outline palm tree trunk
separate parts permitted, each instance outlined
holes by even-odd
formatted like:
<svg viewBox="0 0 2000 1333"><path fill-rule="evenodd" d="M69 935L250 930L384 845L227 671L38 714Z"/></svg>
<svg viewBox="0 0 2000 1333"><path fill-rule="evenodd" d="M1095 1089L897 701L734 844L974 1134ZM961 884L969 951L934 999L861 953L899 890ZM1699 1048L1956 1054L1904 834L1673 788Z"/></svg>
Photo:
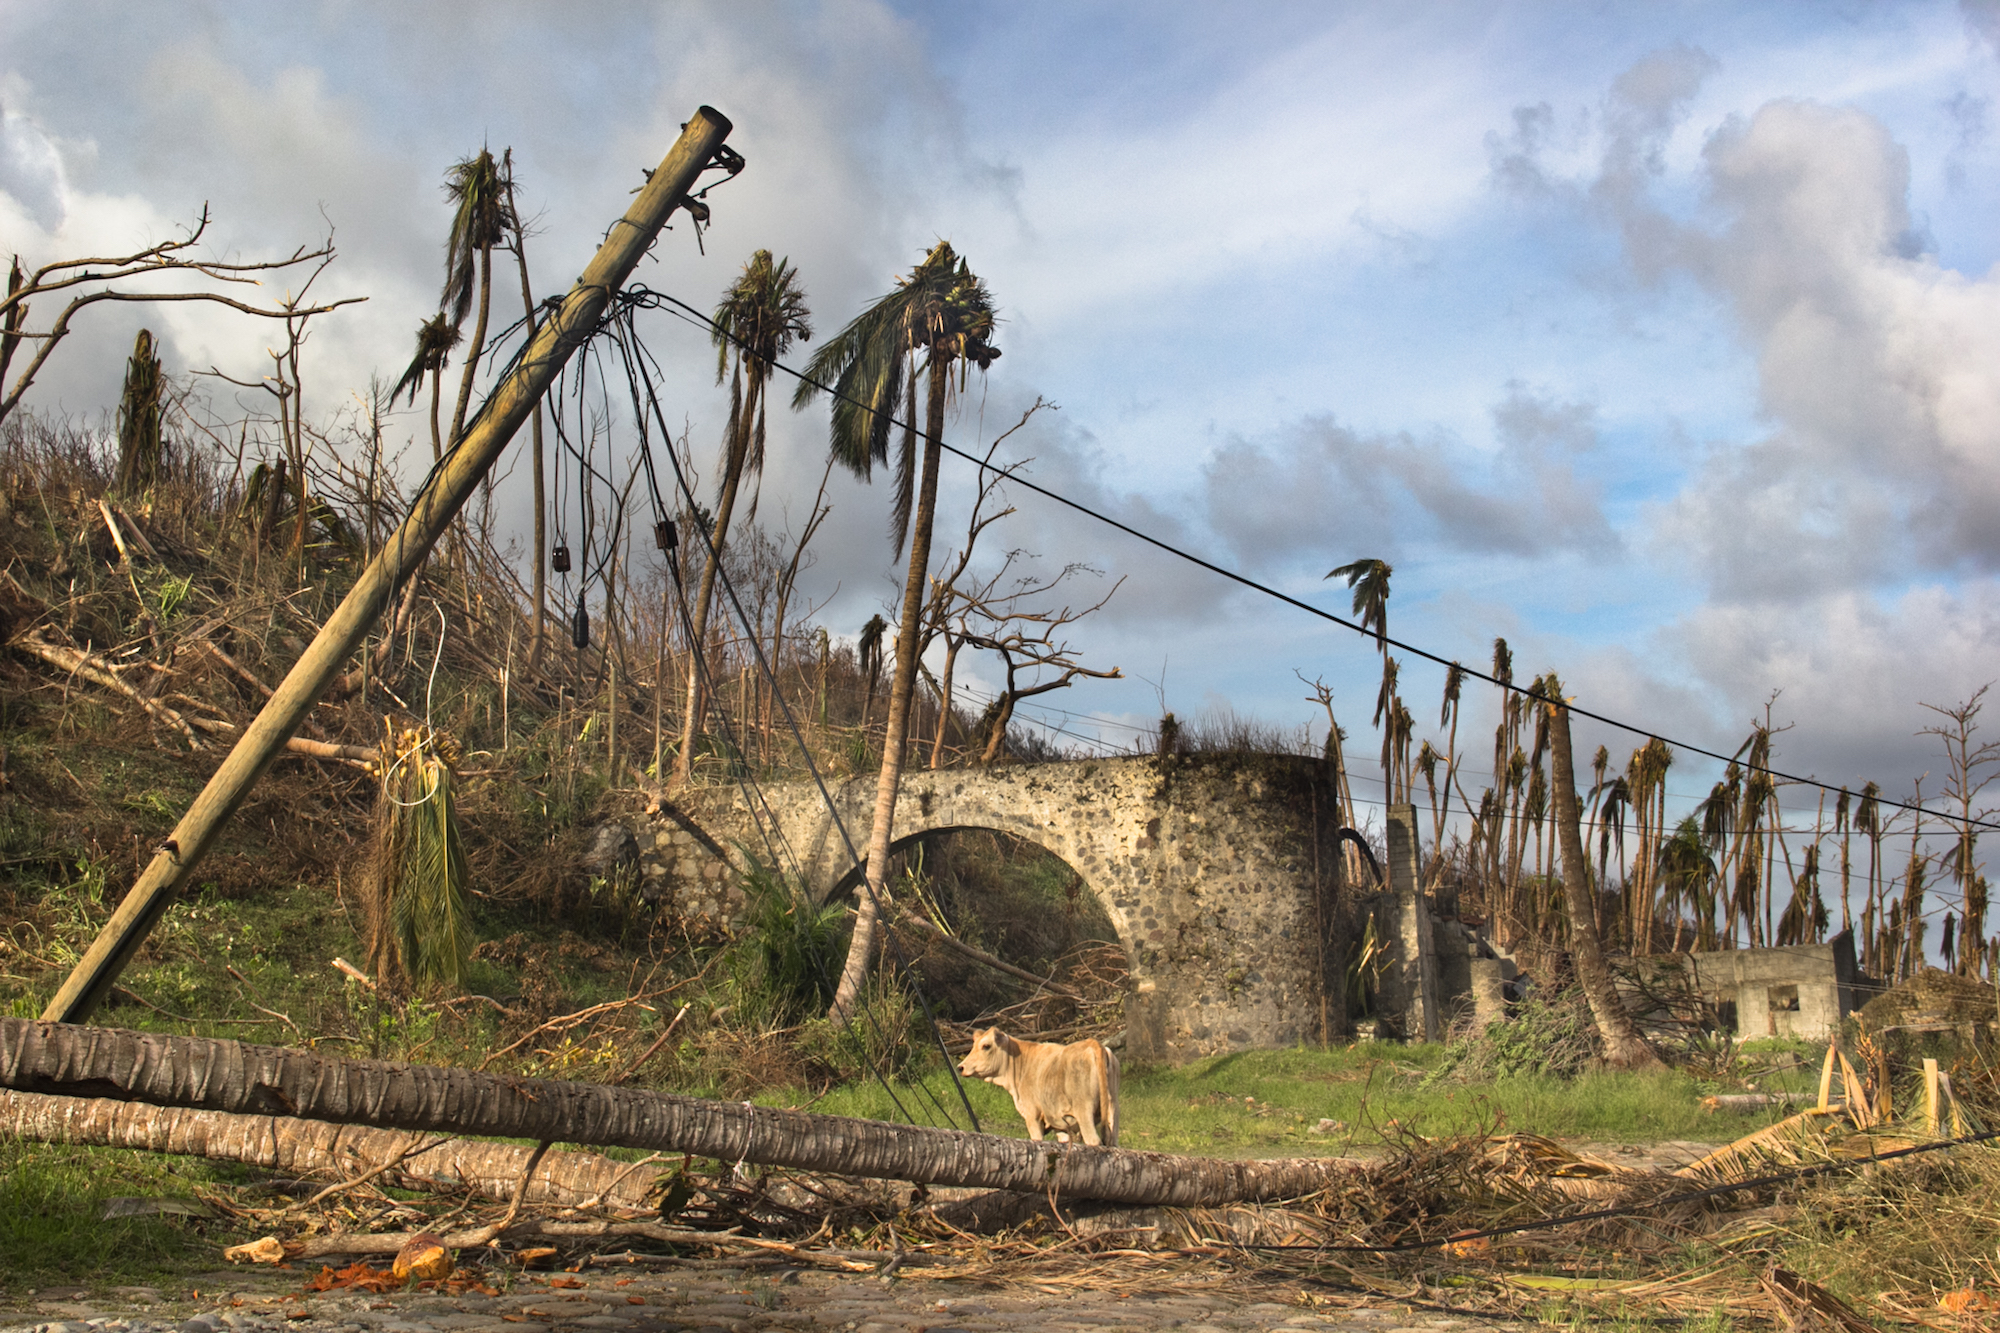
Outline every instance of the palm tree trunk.
<svg viewBox="0 0 2000 1333"><path fill-rule="evenodd" d="M475 329L465 359L447 443L455 444L462 433L477 369L481 358L490 315L491 279L491 248L481 247L481 284ZM462 514L453 521L456 561L468 598L470 584L468 527Z"/></svg>
<svg viewBox="0 0 2000 1333"><path fill-rule="evenodd" d="M468 410L474 379L483 350L490 310L491 280L491 247L481 247L482 270L478 314L472 339L466 355L448 441L455 442L461 433Z"/></svg>
<svg viewBox="0 0 2000 1333"><path fill-rule="evenodd" d="M0 1091L0 1133L11 1139L54 1144L113 1147L245 1163L290 1176L344 1180L383 1168L380 1184L415 1189L467 1190L494 1201L510 1203L535 1151L531 1147L270 1115L250 1115L105 1099ZM640 1211L659 1172L591 1153L550 1151L538 1161L522 1202L575 1206L593 1199L617 1207Z"/></svg>
<svg viewBox="0 0 2000 1333"><path fill-rule="evenodd" d="M1558 700L1551 708L1550 736L1555 812L1562 853L1564 887L1571 928L1571 942L1576 971L1606 1051L1606 1061L1614 1067L1630 1069L1660 1067L1662 1062L1637 1030L1618 993L1604 956L1595 918L1580 830L1580 805L1575 787L1569 719L1566 707Z"/></svg>
<svg viewBox="0 0 2000 1333"><path fill-rule="evenodd" d="M934 352L930 364L926 427L919 491L911 529L909 560L875 808L868 850L866 877L849 951L829 1014L831 1021L843 1024L851 1017L870 966L878 932L878 911L887 906L887 877L895 809L917 672L920 628L926 596L949 362Z"/></svg>
<svg viewBox="0 0 2000 1333"><path fill-rule="evenodd" d="M672 784L678 788L691 780L695 743L703 708L702 663L713 592L748 450L754 404L761 388L761 377L752 370L733 438L729 441L722 488L693 614L687 706L682 725L682 733Z"/></svg>
<svg viewBox="0 0 2000 1333"><path fill-rule="evenodd" d="M433 447L434 465L442 459L442 440L440 418L440 404L442 364L432 369L431 378L432 388L429 423Z"/></svg>
<svg viewBox="0 0 2000 1333"><path fill-rule="evenodd" d="M908 1126L705 1100L602 1084L569 1083L381 1061L342 1060L310 1051L0 1017L0 1087L53 1094L108 1093L128 1101L263 1116L274 1106L299 1119L486 1137L615 1146L879 1179L1009 1190L1077 1199L1187 1207L1296 1198L1351 1184L1359 1168L1336 1159L1225 1161Z"/></svg>

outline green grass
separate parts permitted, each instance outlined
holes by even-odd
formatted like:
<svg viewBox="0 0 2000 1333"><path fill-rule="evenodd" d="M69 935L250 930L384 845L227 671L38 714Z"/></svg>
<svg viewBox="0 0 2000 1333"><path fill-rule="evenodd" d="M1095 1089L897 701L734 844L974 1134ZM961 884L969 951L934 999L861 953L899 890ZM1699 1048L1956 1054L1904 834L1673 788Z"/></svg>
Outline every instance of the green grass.
<svg viewBox="0 0 2000 1333"><path fill-rule="evenodd" d="M1699 1100L1716 1087L1680 1073L1596 1073L1571 1081L1521 1077L1478 1085L1422 1085L1442 1057L1442 1047L1360 1043L1348 1048L1244 1052L1200 1060L1179 1068L1127 1069L1120 1088L1121 1147L1224 1157L1331 1155L1378 1146L1403 1131L1433 1136L1487 1132L1525 1132L1609 1142L1642 1143L1669 1139L1726 1142L1778 1119L1779 1111L1755 1115L1708 1113ZM873 1081L846 1084L813 1101L808 1094L773 1092L757 1099L768 1106L808 1106L815 1112L889 1120L904 1119L887 1090ZM943 1070L932 1070L920 1080L895 1085L895 1095L920 1123L944 1123L935 1102L962 1116L957 1094ZM975 1079L965 1089L984 1129L1024 1138L1026 1129L1002 1089ZM1332 1133L1312 1133L1323 1118L1341 1126ZM1758 1086L1779 1086L1789 1079L1769 1075Z"/></svg>
<svg viewBox="0 0 2000 1333"><path fill-rule="evenodd" d="M242 1177L244 1169L195 1160L124 1150L55 1147L0 1141L0 1291L10 1294L53 1280L87 1278L94 1284L159 1282L196 1269L214 1269L220 1248L248 1239L226 1220L164 1215L103 1219L104 1201L115 1196L175 1199L195 1203L201 1190Z"/></svg>

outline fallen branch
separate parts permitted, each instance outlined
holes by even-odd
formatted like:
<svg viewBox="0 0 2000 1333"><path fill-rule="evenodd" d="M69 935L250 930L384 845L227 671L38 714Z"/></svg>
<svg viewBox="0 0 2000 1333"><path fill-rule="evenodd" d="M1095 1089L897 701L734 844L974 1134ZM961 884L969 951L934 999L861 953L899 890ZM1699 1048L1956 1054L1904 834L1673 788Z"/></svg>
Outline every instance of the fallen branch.
<svg viewBox="0 0 2000 1333"><path fill-rule="evenodd" d="M898 924L913 924L929 932L948 948L988 967L1034 984L1038 987L1080 1001L1084 996L1072 988L1011 964L962 941L924 917L911 913L905 913L898 918Z"/></svg>
<svg viewBox="0 0 2000 1333"><path fill-rule="evenodd" d="M130 549L110 506L104 499L100 498L97 505L105 525L120 556L121 562L128 565L132 562Z"/></svg>
<svg viewBox="0 0 2000 1333"><path fill-rule="evenodd" d="M161 558L142 528L128 513L119 506L111 505L110 510L122 523L124 532L134 547L151 561L159 563Z"/></svg>
<svg viewBox="0 0 2000 1333"><path fill-rule="evenodd" d="M179 732L187 741L191 749L200 750L204 747L187 720L172 708L146 697L116 674L116 669L100 658L32 636L23 636L13 640L12 646L64 671L119 693L138 704L157 720Z"/></svg>
<svg viewBox="0 0 2000 1333"><path fill-rule="evenodd" d="M791 1260L854 1272L874 1272L894 1257L885 1251L877 1262L862 1262L845 1255L873 1252L838 1252L816 1251L792 1244L724 1232L705 1232L640 1221L563 1222L545 1219L529 1219L507 1227L495 1223L441 1236L444 1246L459 1250L487 1246L505 1232L516 1236L574 1240L603 1237L636 1236L667 1243L756 1250L781 1255ZM386 1233L340 1233L311 1237L295 1255L287 1248L285 1257L314 1260L333 1255L394 1254L420 1233L412 1232Z"/></svg>
<svg viewBox="0 0 2000 1333"><path fill-rule="evenodd" d="M297 736L286 739L285 749L293 753L343 763L372 771L379 757L376 750L366 747L330 743ZM204 731L219 735L234 735L238 729L234 724L218 719L193 718L192 725Z"/></svg>
<svg viewBox="0 0 2000 1333"><path fill-rule="evenodd" d="M255 690L264 698L268 699L273 693L271 688L210 639L204 638L198 641L198 646L204 648L222 665Z"/></svg>
<svg viewBox="0 0 2000 1333"><path fill-rule="evenodd" d="M489 1053L475 1068L482 1071L494 1060L518 1050L543 1033L567 1031L605 1013L640 1004L654 996L642 994L615 1001L605 1002L545 1021L502 1049Z"/></svg>
<svg viewBox="0 0 2000 1333"><path fill-rule="evenodd" d="M307 1199L286 1209L287 1213L297 1213L317 1205L330 1197L356 1188L400 1166L407 1160L439 1145L443 1140L427 1145L423 1143L423 1136L419 1135L393 1157L367 1170L360 1175L328 1186Z"/></svg>
<svg viewBox="0 0 2000 1333"><path fill-rule="evenodd" d="M617 1076L610 1081L611 1085L615 1086L623 1083L665 1045L692 1007L691 1002L684 1005L653 1044Z"/></svg>
<svg viewBox="0 0 2000 1333"><path fill-rule="evenodd" d="M319 758L339 761L371 768L378 761L378 752L370 748L326 742L295 736L287 739L286 748L291 752Z"/></svg>

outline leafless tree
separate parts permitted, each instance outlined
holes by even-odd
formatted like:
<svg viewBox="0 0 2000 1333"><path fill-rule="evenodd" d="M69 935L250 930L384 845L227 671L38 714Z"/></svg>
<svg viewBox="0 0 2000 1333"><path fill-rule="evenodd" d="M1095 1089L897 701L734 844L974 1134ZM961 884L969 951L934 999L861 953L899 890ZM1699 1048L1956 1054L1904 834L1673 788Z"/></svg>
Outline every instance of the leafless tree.
<svg viewBox="0 0 2000 1333"><path fill-rule="evenodd" d="M311 306L290 294L270 305L253 304L218 290L151 290L144 280L163 274L190 275L213 283L255 287L263 285L261 276L312 264L314 277L336 256L331 237L316 249L301 247L287 258L228 263L200 257L198 250L211 218L205 205L185 239L167 241L127 255L58 260L27 273L15 254L10 269L7 292L0 310L0 421L12 412L60 342L67 337L76 314L98 302L210 302L257 317L296 321L366 299L352 296ZM46 329L29 328L30 303L60 293L67 302ZM37 344L33 354L9 388L4 381L12 360L23 342Z"/></svg>
<svg viewBox="0 0 2000 1333"><path fill-rule="evenodd" d="M957 551L947 553L939 573L932 576L919 655L941 637L947 648L941 676L930 681L940 700L937 732L933 739L931 767L941 766L958 654L964 647L993 652L1000 657L1006 682L986 712L979 763L992 764L1004 753L1007 729L1019 700L1067 687L1078 678L1122 679L1119 669L1100 670L1080 665L1074 649L1060 637L1063 629L1100 609L1115 594L1122 578L1091 606L1050 609L1043 604L1058 588L1079 574L1099 572L1084 563L1072 563L1051 577L1016 573L1017 566L1035 558L1020 549L1007 552L998 567L982 577L971 570L977 543L986 529L1016 511L1011 507L988 509L1001 496L1003 485L1031 463L1032 458L997 467L992 461L999 446L1050 404L1038 397L1014 425L994 439L982 462L980 485L967 522L966 540Z"/></svg>
<svg viewBox="0 0 2000 1333"><path fill-rule="evenodd" d="M1944 797L1957 810L1946 818L1956 827L1957 837L1949 856L1949 868L1963 900L1959 923L1960 940L1945 942L1947 952L1955 942L1959 970L1976 975L1985 951L1985 921L1988 905L1986 880L1978 873L1976 853L1977 825L1994 813L1990 808L1974 808L1986 787L1998 776L1992 771L2000 762L2000 741L1977 742L1974 738L1985 693L1992 687L1990 681L1962 703L1949 707L1925 703L1920 705L1946 719L1942 724L1922 729L1918 734L1938 736L1945 747L1948 765Z"/></svg>

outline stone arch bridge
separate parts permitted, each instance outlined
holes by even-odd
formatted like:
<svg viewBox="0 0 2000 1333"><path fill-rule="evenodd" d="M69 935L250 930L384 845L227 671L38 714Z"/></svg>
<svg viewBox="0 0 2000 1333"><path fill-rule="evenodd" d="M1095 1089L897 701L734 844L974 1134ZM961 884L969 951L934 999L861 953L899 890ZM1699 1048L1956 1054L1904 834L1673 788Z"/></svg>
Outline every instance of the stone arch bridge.
<svg viewBox="0 0 2000 1333"><path fill-rule="evenodd" d="M927 834L962 829L996 830L1034 843L1066 861L1101 902L1131 962L1126 1049L1132 1060L1175 1063L1220 1052L1322 1040L1340 1020L1337 845L1330 769L1318 759L1266 755L1201 755L1104 759L906 773L897 809L896 848ZM634 832L648 890L668 894L687 917L729 922L743 906L738 877L746 847L766 861L775 846L818 896L852 889L858 881L855 863L818 788L809 782L763 785L755 813L741 789L701 791L648 817ZM870 775L828 787L854 846L865 848L876 793Z"/></svg>

